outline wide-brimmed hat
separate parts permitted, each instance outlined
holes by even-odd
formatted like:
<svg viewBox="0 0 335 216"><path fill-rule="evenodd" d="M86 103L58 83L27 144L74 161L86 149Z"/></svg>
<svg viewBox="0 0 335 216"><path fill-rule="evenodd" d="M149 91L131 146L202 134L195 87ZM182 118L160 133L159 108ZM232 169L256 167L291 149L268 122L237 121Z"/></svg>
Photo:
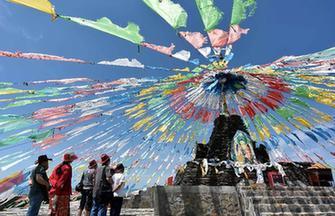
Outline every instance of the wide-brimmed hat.
<svg viewBox="0 0 335 216"><path fill-rule="evenodd" d="M101 158L100 162L103 164L107 162L107 161L111 159L110 158L107 154L103 154L99 157Z"/></svg>
<svg viewBox="0 0 335 216"><path fill-rule="evenodd" d="M63 160L65 162L71 162L79 158L78 157L78 156L73 153L66 153L65 155L64 153Z"/></svg>
<svg viewBox="0 0 335 216"><path fill-rule="evenodd" d="M89 163L89 164L88 168L91 169L95 167L96 165L97 167L97 163L96 160L91 160Z"/></svg>
<svg viewBox="0 0 335 216"><path fill-rule="evenodd" d="M35 161L35 164L40 164L46 161L52 161L52 159L47 157L47 155L41 155L39 156L37 161Z"/></svg>

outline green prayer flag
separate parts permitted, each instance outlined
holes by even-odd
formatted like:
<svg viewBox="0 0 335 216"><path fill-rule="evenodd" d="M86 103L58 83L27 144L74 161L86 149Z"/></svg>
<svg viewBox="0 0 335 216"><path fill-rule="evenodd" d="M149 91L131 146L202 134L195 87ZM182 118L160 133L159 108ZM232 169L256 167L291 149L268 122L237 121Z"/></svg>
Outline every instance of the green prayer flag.
<svg viewBox="0 0 335 216"><path fill-rule="evenodd" d="M160 86L159 88L163 90L175 88L176 84L174 83L170 84L165 84Z"/></svg>
<svg viewBox="0 0 335 216"><path fill-rule="evenodd" d="M310 106L305 102L297 98L290 98L289 100L293 103L306 108L310 108Z"/></svg>
<svg viewBox="0 0 335 216"><path fill-rule="evenodd" d="M62 94L62 90L68 89L69 88L62 87L58 88L54 87L48 87L43 89L35 91L31 91L29 92L30 94L22 96L17 97L14 99L26 99L33 98L48 97L52 97L56 96L65 95L69 94L69 92L63 92Z"/></svg>
<svg viewBox="0 0 335 216"><path fill-rule="evenodd" d="M275 110L277 114L278 114L282 117L287 120L291 118L295 115L295 111L287 107L282 107L280 108L279 108Z"/></svg>
<svg viewBox="0 0 335 216"><path fill-rule="evenodd" d="M19 107L32 104L41 102L44 100L18 100L20 101L16 101L12 103L11 103L6 106L2 108L0 108L1 109L6 110L4 109L8 109L14 107Z"/></svg>
<svg viewBox="0 0 335 216"><path fill-rule="evenodd" d="M0 133L4 133L9 131L21 129L29 126L33 126L35 123L33 120L24 118L25 117L14 115L1 115L0 118Z"/></svg>
<svg viewBox="0 0 335 216"><path fill-rule="evenodd" d="M121 38L129 41L136 44L139 44L144 41L144 39L142 35L140 35L139 30L140 30L139 26L135 24L130 22L127 26L123 28L115 24L109 19L106 17L101 18L95 21L85 19L76 17L64 16L60 16L61 18L75 22L81 25L87 26L107 33Z"/></svg>
<svg viewBox="0 0 335 216"><path fill-rule="evenodd" d="M314 93L315 94L318 94L318 92L312 90L305 86L301 86L303 85L296 87L296 89L294 89L294 92L296 96L298 96L306 98L313 98Z"/></svg>
<svg viewBox="0 0 335 216"><path fill-rule="evenodd" d="M256 0L234 0L233 5L231 20L231 25L237 25L248 17L253 15L255 11L256 7Z"/></svg>
<svg viewBox="0 0 335 216"><path fill-rule="evenodd" d="M43 132L41 132L35 133L29 136L28 138L29 138L35 142L38 142L43 140L51 136L52 134L53 136L54 131L51 129Z"/></svg>
<svg viewBox="0 0 335 216"><path fill-rule="evenodd" d="M263 122L260 117L259 115L255 115L254 118L254 122L256 126L261 127L262 127L263 123Z"/></svg>
<svg viewBox="0 0 335 216"><path fill-rule="evenodd" d="M158 0L143 0L144 3L154 11L158 14L168 23L175 29L177 29L181 27L186 27L187 22L187 18L188 16L186 12L180 5L175 3L170 0L166 0L162 1Z"/></svg>
<svg viewBox="0 0 335 216"><path fill-rule="evenodd" d="M26 139L26 136L12 136L8 137L2 140L0 140L0 146L3 146L15 144L20 142Z"/></svg>
<svg viewBox="0 0 335 216"><path fill-rule="evenodd" d="M7 86L11 86L14 84L10 82L0 82L0 87Z"/></svg>
<svg viewBox="0 0 335 216"><path fill-rule="evenodd" d="M218 9L214 4L214 0L195 0L197 6L203 22L205 27L205 31L209 31L215 29L220 22L223 16L223 12Z"/></svg>
<svg viewBox="0 0 335 216"><path fill-rule="evenodd" d="M197 67L193 69L192 72L197 73L201 73L204 69L200 67Z"/></svg>

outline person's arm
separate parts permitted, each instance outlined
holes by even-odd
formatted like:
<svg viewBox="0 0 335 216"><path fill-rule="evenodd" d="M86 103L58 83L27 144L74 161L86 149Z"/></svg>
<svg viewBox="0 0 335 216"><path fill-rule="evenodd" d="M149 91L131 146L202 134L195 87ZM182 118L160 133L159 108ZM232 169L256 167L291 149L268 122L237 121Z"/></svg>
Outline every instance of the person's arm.
<svg viewBox="0 0 335 216"><path fill-rule="evenodd" d="M113 183L113 181L112 177L108 177L106 178L108 182L112 185Z"/></svg>
<svg viewBox="0 0 335 216"><path fill-rule="evenodd" d="M125 182L121 182L121 184L120 184L115 188L113 188L113 192L116 192L117 191L125 185Z"/></svg>
<svg viewBox="0 0 335 216"><path fill-rule="evenodd" d="M117 184L115 188L113 188L113 192L117 191L122 188L125 184L125 177L122 173L122 176L119 178L121 178L118 185Z"/></svg>
<svg viewBox="0 0 335 216"><path fill-rule="evenodd" d="M112 185L113 184L112 171L111 169L107 167L105 171L106 176L106 180Z"/></svg>
<svg viewBox="0 0 335 216"><path fill-rule="evenodd" d="M50 187L49 182L45 180L41 174L36 174L36 182L37 182L42 185L46 186L48 189Z"/></svg>
<svg viewBox="0 0 335 216"><path fill-rule="evenodd" d="M93 186L95 186L96 181L96 177L97 171L96 169L93 174Z"/></svg>

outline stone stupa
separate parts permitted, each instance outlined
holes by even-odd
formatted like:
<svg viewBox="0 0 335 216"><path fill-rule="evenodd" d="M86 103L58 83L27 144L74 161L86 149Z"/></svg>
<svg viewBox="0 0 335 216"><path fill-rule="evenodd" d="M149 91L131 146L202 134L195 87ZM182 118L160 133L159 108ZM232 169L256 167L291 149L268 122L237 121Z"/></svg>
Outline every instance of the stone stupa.
<svg viewBox="0 0 335 216"><path fill-rule="evenodd" d="M194 153L194 157L192 161L188 161L183 169L179 170L175 178L175 185L197 185L220 186L226 185L233 186L237 184L243 177L237 177L233 167L227 168L224 162L227 161L232 161L236 160L233 156L234 138L237 133L241 133L249 134L240 116L236 115L221 115L214 120L214 127L209 141L207 144L197 143ZM252 153L257 152L255 146L255 142L251 140L250 144ZM249 173L251 178L256 178L255 173ZM262 153L264 158L268 158L266 151ZM211 166L211 164L216 164L215 166ZM204 162L209 164L204 164Z"/></svg>

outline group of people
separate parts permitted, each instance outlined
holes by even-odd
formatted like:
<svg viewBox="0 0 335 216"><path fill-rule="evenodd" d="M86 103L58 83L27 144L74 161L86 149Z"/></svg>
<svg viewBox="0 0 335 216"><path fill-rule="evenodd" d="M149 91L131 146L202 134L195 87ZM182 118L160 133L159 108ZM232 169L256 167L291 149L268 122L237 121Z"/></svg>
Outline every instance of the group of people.
<svg viewBox="0 0 335 216"><path fill-rule="evenodd" d="M107 215L107 210L110 205L110 215L115 216L120 215L123 199L125 193L124 188L125 184L124 167L122 163L112 166L110 165L111 161L109 155L102 154L100 160L101 166L94 160L90 161L87 169L83 173L80 181L75 189L82 194L77 216L81 216L84 212L84 216L103 216ZM66 153L63 157L63 161L56 166L48 178L47 171L49 167L49 161L53 160L45 155L40 155L35 163L37 165L32 171L30 179L29 206L27 216L37 216L39 212L42 202L44 201L49 203L49 216L70 216L70 197L72 193L72 168L71 163L78 158L74 153Z"/></svg>

